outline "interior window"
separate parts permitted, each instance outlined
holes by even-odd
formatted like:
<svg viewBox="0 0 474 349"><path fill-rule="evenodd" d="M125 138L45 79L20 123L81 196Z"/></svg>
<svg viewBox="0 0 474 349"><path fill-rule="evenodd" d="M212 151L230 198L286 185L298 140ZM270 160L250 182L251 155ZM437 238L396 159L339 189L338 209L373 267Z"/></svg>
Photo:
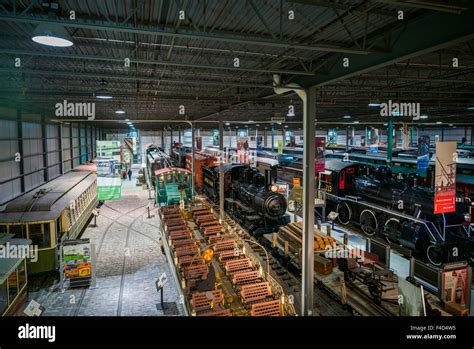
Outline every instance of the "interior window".
<svg viewBox="0 0 474 349"><path fill-rule="evenodd" d="M0 316L4 312L8 305L7 298L7 292L6 281L1 284L0 285Z"/></svg>
<svg viewBox="0 0 474 349"><path fill-rule="evenodd" d="M25 285L27 281L26 268L26 262L27 261L23 260L17 269L18 277L18 282L20 291Z"/></svg>
<svg viewBox="0 0 474 349"><path fill-rule="evenodd" d="M5 233L6 235L7 231L7 226L5 225L1 225L0 223L0 234Z"/></svg>
<svg viewBox="0 0 474 349"><path fill-rule="evenodd" d="M8 291L10 303L12 303L15 297L16 297L18 293L17 278L17 274L15 270L8 278L8 284L7 282L8 287Z"/></svg>
<svg viewBox="0 0 474 349"><path fill-rule="evenodd" d="M26 227L27 226L18 224L19 225L10 225L9 228L9 232L10 234L14 234L14 238L26 238Z"/></svg>
<svg viewBox="0 0 474 349"><path fill-rule="evenodd" d="M38 246L38 248L42 248L49 247L50 245L50 238L49 223L45 223L43 224L30 224L29 227L29 239L32 240L32 244Z"/></svg>

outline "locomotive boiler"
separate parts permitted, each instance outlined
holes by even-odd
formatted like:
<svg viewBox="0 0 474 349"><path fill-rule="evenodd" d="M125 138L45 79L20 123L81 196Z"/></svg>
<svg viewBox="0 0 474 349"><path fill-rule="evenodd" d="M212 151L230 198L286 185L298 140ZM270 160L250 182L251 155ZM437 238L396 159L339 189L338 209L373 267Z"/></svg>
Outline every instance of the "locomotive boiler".
<svg viewBox="0 0 474 349"><path fill-rule="evenodd" d="M470 213L470 206L462 199L457 200L455 213L434 214L434 194L431 189L415 185L417 181L394 179L389 168L385 167L376 168L372 166L354 162L346 162L338 160L331 160L326 162L326 171L319 174L319 185L326 190L329 208L338 213L338 222L344 225L353 223L359 226L366 236L380 236L392 243L400 245L410 250L415 254L427 259L434 265L440 265L444 262L466 259L472 261L474 248L474 239L471 235L472 229Z"/></svg>
<svg viewBox="0 0 474 349"><path fill-rule="evenodd" d="M264 177L257 169L245 164L226 164L224 167L224 178L225 202L224 206L227 213L245 229L255 236L278 231L279 227L286 224L290 221L289 217L286 213L287 207L287 200L282 194L271 191L270 171L267 171ZM219 203L219 166L203 167L203 178L202 191L215 203Z"/></svg>

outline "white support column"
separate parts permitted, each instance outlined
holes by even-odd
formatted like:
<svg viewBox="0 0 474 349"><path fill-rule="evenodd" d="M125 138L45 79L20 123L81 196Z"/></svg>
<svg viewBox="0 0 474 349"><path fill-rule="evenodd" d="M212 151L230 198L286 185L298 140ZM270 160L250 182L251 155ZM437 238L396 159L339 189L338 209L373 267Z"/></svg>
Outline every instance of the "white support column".
<svg viewBox="0 0 474 349"><path fill-rule="evenodd" d="M220 155L219 174L219 200L220 214L220 218L223 223L224 219L224 162L223 164L224 158L224 133L223 122L219 120L219 146L221 157Z"/></svg>
<svg viewBox="0 0 474 349"><path fill-rule="evenodd" d="M303 230L302 263L302 300L301 304L302 308L302 315L310 317L313 313L314 263L314 202L315 190L314 186L315 168L315 136L316 104L316 86L305 90L306 95L303 99L303 129L304 139L303 162Z"/></svg>

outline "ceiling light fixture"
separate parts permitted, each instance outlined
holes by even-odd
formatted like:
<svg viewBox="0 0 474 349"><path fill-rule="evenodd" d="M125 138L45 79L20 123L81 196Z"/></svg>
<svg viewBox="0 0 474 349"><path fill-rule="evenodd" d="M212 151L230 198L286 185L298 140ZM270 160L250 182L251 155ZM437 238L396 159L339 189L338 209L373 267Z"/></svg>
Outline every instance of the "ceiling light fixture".
<svg viewBox="0 0 474 349"><path fill-rule="evenodd" d="M345 119L351 119L351 116L350 115L346 115L342 117Z"/></svg>
<svg viewBox="0 0 474 349"><path fill-rule="evenodd" d="M356 124L359 124L359 121L355 121L352 123Z"/></svg>
<svg viewBox="0 0 474 349"><path fill-rule="evenodd" d="M418 118L423 119L428 119L429 116L427 115L422 115Z"/></svg>
<svg viewBox="0 0 474 349"><path fill-rule="evenodd" d="M442 124L444 122L440 121L437 121L436 124Z"/></svg>
<svg viewBox="0 0 474 349"><path fill-rule="evenodd" d="M104 90L100 90L95 93L95 98L97 99L101 99L106 100L114 98L112 96L112 95Z"/></svg>
<svg viewBox="0 0 474 349"><path fill-rule="evenodd" d="M32 40L37 43L48 46L57 47L69 47L74 45L70 36L66 29L60 25L47 23L43 23L38 25L34 31L32 36Z"/></svg>
<svg viewBox="0 0 474 349"><path fill-rule="evenodd" d="M115 111L115 114L125 114L125 111L123 110L119 110Z"/></svg>

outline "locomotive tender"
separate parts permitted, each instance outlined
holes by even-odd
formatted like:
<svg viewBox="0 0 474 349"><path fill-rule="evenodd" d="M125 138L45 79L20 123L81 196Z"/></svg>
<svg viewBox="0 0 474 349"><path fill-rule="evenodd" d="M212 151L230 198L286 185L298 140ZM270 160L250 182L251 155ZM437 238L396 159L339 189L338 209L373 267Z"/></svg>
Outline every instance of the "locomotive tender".
<svg viewBox="0 0 474 349"><path fill-rule="evenodd" d="M416 254L427 258L433 265L440 265L444 262L460 260L467 260L472 263L474 247L474 237L472 231L469 200L456 200L456 213L434 214L434 192L429 188L417 186L415 181L406 181L393 178L391 170L386 167L376 168L372 166L355 162L335 160L328 160L326 164L326 170L319 174L319 186L327 191L328 207L338 213L338 221L343 225L354 223L360 226L364 234L370 237L375 236L383 237L390 242L403 246Z"/></svg>
<svg viewBox="0 0 474 349"><path fill-rule="evenodd" d="M282 194L271 191L270 176L270 171L266 171L264 176L257 169L245 164L224 164L224 170L225 210L229 215L251 234L255 236L278 231L279 227L290 222L290 216L286 214L287 206L286 198ZM215 203L219 203L219 166L212 167L203 167L203 178L202 191Z"/></svg>

